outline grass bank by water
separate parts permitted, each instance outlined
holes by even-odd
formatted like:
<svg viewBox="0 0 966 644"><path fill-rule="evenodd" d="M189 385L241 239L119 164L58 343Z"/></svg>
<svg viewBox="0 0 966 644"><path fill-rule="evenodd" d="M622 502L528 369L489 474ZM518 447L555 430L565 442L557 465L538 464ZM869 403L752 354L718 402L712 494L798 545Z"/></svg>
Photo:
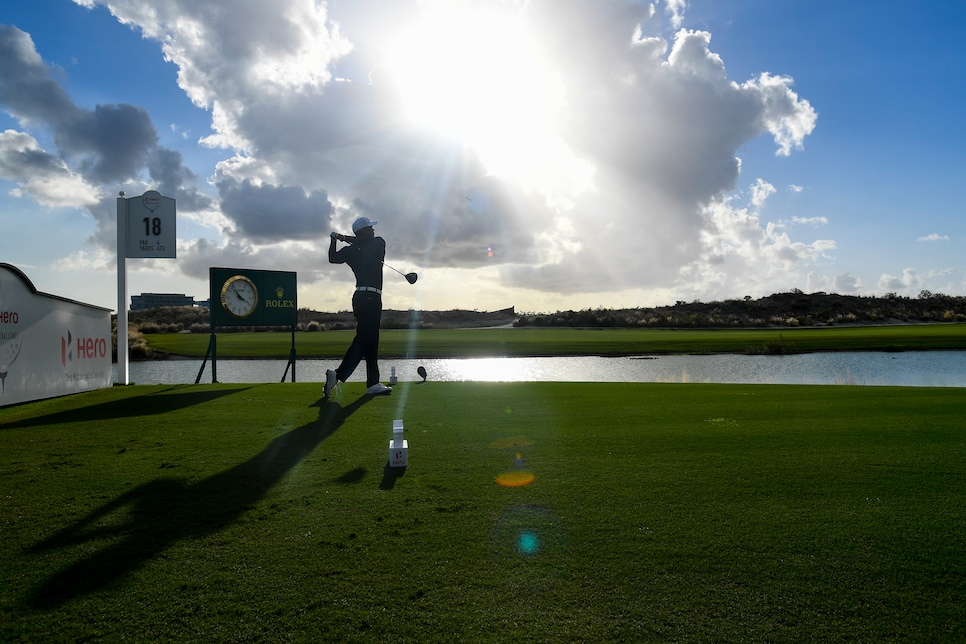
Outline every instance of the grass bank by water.
<svg viewBox="0 0 966 644"><path fill-rule="evenodd" d="M829 351L892 351L949 349L966 351L966 324L935 324L850 327L741 329L735 330L520 328L404 330L385 330L381 332L380 357L444 358L522 356L575 356L584 355L617 356L656 354L747 353L783 353ZM218 356L222 358L287 358L291 347L291 333L221 333L217 337ZM296 332L296 349L299 359L332 358L342 355L351 341L354 331ZM209 334L144 334L150 348L172 354L203 358L209 345Z"/></svg>
<svg viewBox="0 0 966 644"><path fill-rule="evenodd" d="M962 641L966 635L966 429L966 390L879 387L667 384L473 383L403 383L389 398L362 397L362 385L348 384L334 401L319 400L318 384L137 386L121 387L0 409L0 640L7 641L475 641L761 641ZM410 445L410 467L402 472L386 468L392 420L402 417Z"/></svg>

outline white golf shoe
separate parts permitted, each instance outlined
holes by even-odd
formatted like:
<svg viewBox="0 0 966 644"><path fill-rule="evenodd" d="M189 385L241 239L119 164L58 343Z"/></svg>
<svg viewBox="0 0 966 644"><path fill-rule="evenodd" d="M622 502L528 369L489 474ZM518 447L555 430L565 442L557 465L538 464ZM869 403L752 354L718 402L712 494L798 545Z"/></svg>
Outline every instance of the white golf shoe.
<svg viewBox="0 0 966 644"><path fill-rule="evenodd" d="M392 393L392 388L387 386L380 383L377 383L367 388L366 393L368 395L388 395Z"/></svg>
<svg viewBox="0 0 966 644"><path fill-rule="evenodd" d="M326 371L326 379L323 390L324 399L329 399L333 391L336 387L338 383L337 374L336 370L330 369Z"/></svg>

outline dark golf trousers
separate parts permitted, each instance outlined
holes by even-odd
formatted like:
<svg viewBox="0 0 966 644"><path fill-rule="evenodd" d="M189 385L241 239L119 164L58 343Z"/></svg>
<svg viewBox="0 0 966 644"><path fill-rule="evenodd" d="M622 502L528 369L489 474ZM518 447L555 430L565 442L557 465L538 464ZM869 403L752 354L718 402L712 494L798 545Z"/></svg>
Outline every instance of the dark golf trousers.
<svg viewBox="0 0 966 644"><path fill-rule="evenodd" d="M351 375L362 360L366 361L366 382L367 388L379 382L380 376L378 365L379 332L381 323L382 308L381 295L374 292L364 291L355 291L352 300L353 313L357 322L356 333L350 346L346 352L340 365L337 369L338 380L345 382Z"/></svg>

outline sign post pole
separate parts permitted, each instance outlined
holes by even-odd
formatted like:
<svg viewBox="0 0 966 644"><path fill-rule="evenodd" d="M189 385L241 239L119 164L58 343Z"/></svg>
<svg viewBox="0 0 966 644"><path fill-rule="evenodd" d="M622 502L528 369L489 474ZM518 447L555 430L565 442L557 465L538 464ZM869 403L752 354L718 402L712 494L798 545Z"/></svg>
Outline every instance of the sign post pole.
<svg viewBox="0 0 966 644"><path fill-rule="evenodd" d="M128 299L126 261L128 242L127 224L128 218L128 201L123 190L117 199L117 270L118 276L117 341L117 385L129 385L128 371L129 360L127 303Z"/></svg>

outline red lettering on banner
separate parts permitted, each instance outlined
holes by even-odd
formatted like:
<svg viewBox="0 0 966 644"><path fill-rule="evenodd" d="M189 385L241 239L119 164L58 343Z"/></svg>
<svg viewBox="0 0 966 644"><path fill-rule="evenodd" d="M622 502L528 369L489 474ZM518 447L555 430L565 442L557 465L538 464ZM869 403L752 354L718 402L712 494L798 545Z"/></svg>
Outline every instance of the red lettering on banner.
<svg viewBox="0 0 966 644"><path fill-rule="evenodd" d="M7 324L18 324L19 320L19 315L17 311L0 311L0 323Z"/></svg>
<svg viewBox="0 0 966 644"><path fill-rule="evenodd" d="M102 338L78 338L76 343L78 359L91 359L106 356L107 348L106 340Z"/></svg>

